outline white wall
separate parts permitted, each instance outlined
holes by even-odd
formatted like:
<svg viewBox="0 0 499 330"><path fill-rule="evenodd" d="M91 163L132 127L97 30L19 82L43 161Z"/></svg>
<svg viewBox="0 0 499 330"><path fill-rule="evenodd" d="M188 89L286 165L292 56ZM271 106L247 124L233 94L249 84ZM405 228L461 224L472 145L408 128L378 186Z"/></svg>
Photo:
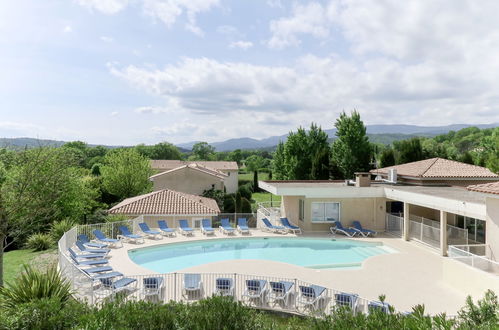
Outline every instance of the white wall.
<svg viewBox="0 0 499 330"><path fill-rule="evenodd" d="M221 179L187 167L182 169L164 174L153 178L153 190L156 191L163 189L169 189L195 195L202 195L203 191L211 189L213 184L216 190L223 190L224 183Z"/></svg>

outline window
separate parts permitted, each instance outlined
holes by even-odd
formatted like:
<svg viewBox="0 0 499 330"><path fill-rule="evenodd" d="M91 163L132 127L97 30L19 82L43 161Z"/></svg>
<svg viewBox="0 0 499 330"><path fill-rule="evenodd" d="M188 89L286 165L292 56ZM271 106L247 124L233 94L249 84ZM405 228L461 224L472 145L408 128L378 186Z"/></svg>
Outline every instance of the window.
<svg viewBox="0 0 499 330"><path fill-rule="evenodd" d="M299 201L299 220L304 221L305 205L305 201L301 199Z"/></svg>
<svg viewBox="0 0 499 330"><path fill-rule="evenodd" d="M334 202L313 202L312 205L312 222L332 222L340 219L340 203Z"/></svg>

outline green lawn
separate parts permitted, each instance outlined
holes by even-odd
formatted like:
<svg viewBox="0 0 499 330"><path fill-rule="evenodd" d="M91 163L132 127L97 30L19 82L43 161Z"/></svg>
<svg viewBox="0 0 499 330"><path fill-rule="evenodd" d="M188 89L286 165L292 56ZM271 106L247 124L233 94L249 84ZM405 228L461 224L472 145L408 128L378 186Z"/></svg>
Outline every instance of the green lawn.
<svg viewBox="0 0 499 330"><path fill-rule="evenodd" d="M253 179L253 172L249 172L243 174L241 173L240 172L238 176L239 180L248 180L252 181ZM268 180L269 178L269 174L264 172L259 172L258 175L258 179L261 180Z"/></svg>
<svg viewBox="0 0 499 330"><path fill-rule="evenodd" d="M252 195L252 199L256 202L254 203L266 202L270 202L272 198L273 203L274 202L280 202L281 200L281 196L273 195L269 193L264 192L260 192L258 193L253 193Z"/></svg>
<svg viewBox="0 0 499 330"><path fill-rule="evenodd" d="M13 281L21 270L23 264L31 264L37 267L45 267L50 264L56 261L57 254L55 249L44 251L34 252L31 250L24 249L22 250L17 250L6 252L4 255L4 282L9 282Z"/></svg>

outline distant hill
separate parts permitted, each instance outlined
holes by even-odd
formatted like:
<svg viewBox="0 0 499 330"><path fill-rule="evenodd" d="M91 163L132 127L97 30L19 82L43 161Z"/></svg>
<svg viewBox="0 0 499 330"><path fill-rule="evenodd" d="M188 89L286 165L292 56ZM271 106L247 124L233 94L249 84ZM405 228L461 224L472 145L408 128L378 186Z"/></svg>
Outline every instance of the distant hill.
<svg viewBox="0 0 499 330"><path fill-rule="evenodd" d="M499 123L492 124L473 125L461 124L456 124L444 126L428 126L406 125L367 125L366 129L371 142L378 143L389 144L394 141L406 139L419 136L422 137L432 137L441 134L445 134L451 131L456 131L464 128L473 126L483 129L497 127ZM263 139L243 138L231 139L224 141L209 143L219 151L231 151L237 149L273 149L279 142L287 139L288 134L278 136L274 136ZM182 143L176 146L191 150L193 145L200 141L193 141L192 142ZM331 140L335 138L336 128L325 130Z"/></svg>

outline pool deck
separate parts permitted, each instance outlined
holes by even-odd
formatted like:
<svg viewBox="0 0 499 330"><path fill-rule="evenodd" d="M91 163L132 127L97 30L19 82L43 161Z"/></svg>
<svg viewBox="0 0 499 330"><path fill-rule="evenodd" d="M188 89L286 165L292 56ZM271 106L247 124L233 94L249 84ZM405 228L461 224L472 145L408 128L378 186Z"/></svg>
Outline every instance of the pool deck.
<svg viewBox="0 0 499 330"><path fill-rule="evenodd" d="M235 273L262 276L271 276L298 279L337 290L354 293L371 300L377 300L380 294L386 295L386 301L395 306L397 310L408 311L417 304L424 304L427 312L433 314L444 312L454 316L465 303L466 293L455 289L442 280L442 272L444 260L435 250L415 242L406 242L399 238L380 234L374 238L353 238L360 241L380 242L396 250L396 253L375 256L369 258L364 261L361 268L347 269L312 269L285 263L261 260L230 260L211 263L179 270L179 272L214 273ZM181 235L172 238L166 237L160 240L145 239L145 244L123 243L124 248L113 249L110 254L110 265L116 270L120 271L126 275L147 275L156 273L132 262L128 256L128 250L171 243L199 240L228 238L217 231L215 235L205 236L199 232L195 232L193 237L185 237ZM285 235L268 233L253 229L250 237L305 237L332 238L332 234L323 234ZM236 239L249 237L238 235L229 238ZM336 238L346 238L339 234Z"/></svg>

